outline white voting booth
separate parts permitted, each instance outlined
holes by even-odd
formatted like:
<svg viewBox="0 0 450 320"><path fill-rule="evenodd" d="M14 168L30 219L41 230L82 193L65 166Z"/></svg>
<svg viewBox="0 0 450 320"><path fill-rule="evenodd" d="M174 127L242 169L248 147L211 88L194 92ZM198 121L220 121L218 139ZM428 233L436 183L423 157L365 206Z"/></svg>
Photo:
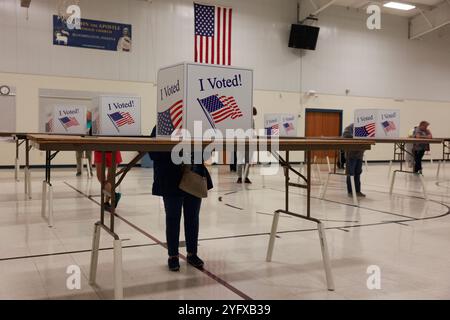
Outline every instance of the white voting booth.
<svg viewBox="0 0 450 320"><path fill-rule="evenodd" d="M285 137L293 137L297 136L297 119L296 115L290 114L264 114L264 126L266 135Z"/></svg>
<svg viewBox="0 0 450 320"><path fill-rule="evenodd" d="M141 135L141 114L140 97L132 96L112 96L103 95L93 99L93 120L92 127L94 136L95 135L132 136Z"/></svg>
<svg viewBox="0 0 450 320"><path fill-rule="evenodd" d="M364 138L375 138L379 139L388 138L398 138L400 134L400 110L384 109L359 109L355 110L354 119L354 136Z"/></svg>
<svg viewBox="0 0 450 320"><path fill-rule="evenodd" d="M168 136L174 134L181 134L180 129L186 129L192 137L201 138L206 130L213 129L220 132L225 136L227 129L252 129L253 85L253 71L249 69L212 65L189 63L183 63L160 69L158 73L157 126L157 136ZM194 122L201 125L201 129L194 130Z"/></svg>
<svg viewBox="0 0 450 320"><path fill-rule="evenodd" d="M49 133L70 134L86 134L87 130L87 108L84 106L73 106L65 105L67 106L58 105L53 107L53 109L51 113L47 115L45 126L45 131Z"/></svg>

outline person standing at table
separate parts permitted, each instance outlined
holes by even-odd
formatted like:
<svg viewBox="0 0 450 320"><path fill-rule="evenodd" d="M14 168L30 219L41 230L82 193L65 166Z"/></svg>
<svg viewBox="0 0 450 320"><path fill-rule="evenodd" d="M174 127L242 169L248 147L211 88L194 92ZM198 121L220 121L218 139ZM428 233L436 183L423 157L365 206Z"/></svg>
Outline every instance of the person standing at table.
<svg viewBox="0 0 450 320"><path fill-rule="evenodd" d="M243 182L243 178L244 178L244 182L248 184L251 184L251 182L249 178L248 179L250 168L250 156L253 156L246 152L238 152L240 151L236 152L236 160L235 158L237 165L237 172L238 178L236 183L242 184L241 183ZM255 128L255 122L254 118L257 114L257 110L254 106L253 108L252 127L253 131ZM245 177L243 176L245 173Z"/></svg>
<svg viewBox="0 0 450 320"><path fill-rule="evenodd" d="M77 171L76 176L81 176L83 167L82 162L83 152L88 160L88 164L90 168L90 172L94 172L92 170L92 152L90 151L76 151ZM92 134L92 114L89 110L87 113L87 132L86 132L90 137Z"/></svg>
<svg viewBox="0 0 450 320"><path fill-rule="evenodd" d="M110 195L112 187L108 180L115 176L117 167L122 161L120 150L115 152L116 158L116 162L115 166L112 166L112 152L105 152L106 166L107 170L104 174L105 178L105 189ZM94 161L96 168L97 178L100 183L102 182L102 152L98 151L94 151ZM111 207L110 196L105 195L105 210L110 211ZM121 198L121 193L115 191L115 206L116 208Z"/></svg>
<svg viewBox="0 0 450 320"><path fill-rule="evenodd" d="M168 267L170 271L179 271L180 267L179 260L179 245L180 223L182 212L184 216L184 227L186 243L187 257L187 262L191 265L197 268L203 268L204 262L197 256L199 228L199 215L201 207L201 199L182 190L179 187L183 174L182 165L177 165L173 163L170 152L149 152L150 157L154 163L154 179L152 189L152 194L163 198L166 216L166 235L168 254ZM206 178L208 191L213 187L212 181L208 171L202 162L202 164L192 164L196 168L195 172ZM154 127L150 137L156 137L156 127Z"/></svg>
<svg viewBox="0 0 450 320"><path fill-rule="evenodd" d="M347 187L348 195L351 196L353 195L350 176L354 176L356 195L359 197L366 197L366 195L361 192L361 178L363 162L364 152L365 151L360 150L356 151L348 151L346 155L347 180ZM345 138L353 138L354 124L352 123L344 129L343 136Z"/></svg>
<svg viewBox="0 0 450 320"><path fill-rule="evenodd" d="M430 151L430 145L427 143L417 143L413 145L414 165L414 173L422 174L422 160L424 155L426 151ZM431 139L432 137L431 131L428 128L430 123L426 121L421 121L418 127L415 127L413 137L420 139Z"/></svg>

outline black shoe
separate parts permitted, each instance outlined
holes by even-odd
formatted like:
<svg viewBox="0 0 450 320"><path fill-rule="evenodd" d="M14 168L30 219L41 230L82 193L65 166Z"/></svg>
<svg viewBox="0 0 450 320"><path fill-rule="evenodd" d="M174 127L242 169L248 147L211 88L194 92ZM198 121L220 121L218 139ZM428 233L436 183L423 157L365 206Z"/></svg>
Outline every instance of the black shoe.
<svg viewBox="0 0 450 320"><path fill-rule="evenodd" d="M179 261L179 257L169 257L168 260L168 267L170 271L179 271L180 267Z"/></svg>
<svg viewBox="0 0 450 320"><path fill-rule="evenodd" d="M251 184L252 182L248 179L250 178L245 178L245 183L247 184Z"/></svg>
<svg viewBox="0 0 450 320"><path fill-rule="evenodd" d="M77 178L79 176L81 176L81 172L77 172L76 174Z"/></svg>
<svg viewBox="0 0 450 320"><path fill-rule="evenodd" d="M193 255L188 255L187 258L187 262L191 265L197 268L203 268L204 264L204 262L195 254Z"/></svg>
<svg viewBox="0 0 450 320"><path fill-rule="evenodd" d="M241 184L242 184L242 178L238 178L236 183Z"/></svg>
<svg viewBox="0 0 450 320"><path fill-rule="evenodd" d="M356 195L357 193L357 197L366 197L366 195L361 192L357 192Z"/></svg>
<svg viewBox="0 0 450 320"><path fill-rule="evenodd" d="M111 212L111 204L109 202L105 202L104 205L104 207L105 211L110 212Z"/></svg>

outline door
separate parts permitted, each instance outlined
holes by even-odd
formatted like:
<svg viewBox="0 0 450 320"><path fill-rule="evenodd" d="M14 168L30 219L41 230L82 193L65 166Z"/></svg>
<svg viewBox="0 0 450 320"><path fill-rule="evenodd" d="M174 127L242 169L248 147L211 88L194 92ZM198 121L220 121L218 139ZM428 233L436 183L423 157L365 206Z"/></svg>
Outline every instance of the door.
<svg viewBox="0 0 450 320"><path fill-rule="evenodd" d="M314 109L306 109L305 130L305 137L334 137L341 136L342 128L342 110ZM332 164L336 155L335 152L330 150L331 151L316 151L312 152L312 158L316 157L316 161L319 163L326 163L326 157L328 156Z"/></svg>

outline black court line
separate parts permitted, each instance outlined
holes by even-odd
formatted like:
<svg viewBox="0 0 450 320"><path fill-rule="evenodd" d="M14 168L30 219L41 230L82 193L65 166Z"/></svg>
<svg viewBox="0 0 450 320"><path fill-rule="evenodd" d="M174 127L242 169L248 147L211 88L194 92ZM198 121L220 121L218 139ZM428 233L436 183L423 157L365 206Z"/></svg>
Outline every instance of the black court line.
<svg viewBox="0 0 450 320"><path fill-rule="evenodd" d="M229 283L223 279L216 275L211 272L205 268L199 269L198 270L225 287L240 297L245 300L253 300L252 298ZM157 238L149 234L149 233L135 225L129 221L120 216L119 214L115 213L116 217L127 224L131 227L138 231L152 240L162 247L167 249L167 245L166 245L161 241ZM66 182L64 182L65 184L92 201L100 205L98 202L87 195ZM186 256L179 254L179 257L187 262Z"/></svg>
<svg viewBox="0 0 450 320"><path fill-rule="evenodd" d="M226 203L225 205L232 208L240 210L244 210L245 209L235 206L231 205Z"/></svg>
<svg viewBox="0 0 450 320"><path fill-rule="evenodd" d="M57 256L61 255L70 254L87 253L92 251L92 249L86 249L82 250L77 250L73 251L59 252L43 254L30 255L22 256L9 257L5 258L0 258L0 262L3 261L16 260L32 258L37 258L53 256ZM158 245L157 243L153 243L151 244L146 244L123 246L124 249L133 248L143 247L154 246ZM113 247L108 247L104 248L99 248L100 251L104 251L113 250Z"/></svg>
<svg viewBox="0 0 450 320"><path fill-rule="evenodd" d="M350 232L350 231L343 228L338 228L336 229L342 231L346 232Z"/></svg>

